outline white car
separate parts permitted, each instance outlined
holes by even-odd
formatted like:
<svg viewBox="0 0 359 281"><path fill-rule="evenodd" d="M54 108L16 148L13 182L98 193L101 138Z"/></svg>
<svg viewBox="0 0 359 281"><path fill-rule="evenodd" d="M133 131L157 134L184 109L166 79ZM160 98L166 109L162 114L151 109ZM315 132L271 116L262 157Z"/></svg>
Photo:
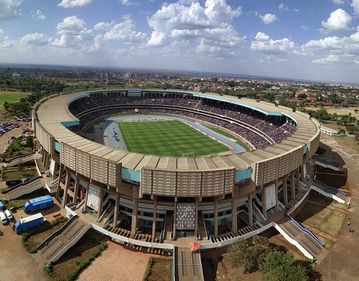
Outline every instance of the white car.
<svg viewBox="0 0 359 281"><path fill-rule="evenodd" d="M0 218L1 222L3 225L7 224L8 220L4 212L1 211L0 214Z"/></svg>
<svg viewBox="0 0 359 281"><path fill-rule="evenodd" d="M13 216L9 210L5 210L4 212L8 220L11 221L13 220Z"/></svg>

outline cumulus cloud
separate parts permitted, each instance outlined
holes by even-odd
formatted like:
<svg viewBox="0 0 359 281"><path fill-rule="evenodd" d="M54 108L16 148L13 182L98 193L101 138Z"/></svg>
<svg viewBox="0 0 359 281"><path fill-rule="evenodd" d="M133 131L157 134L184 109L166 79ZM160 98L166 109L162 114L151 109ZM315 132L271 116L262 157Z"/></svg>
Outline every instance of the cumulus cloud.
<svg viewBox="0 0 359 281"><path fill-rule="evenodd" d="M294 51L295 45L295 43L287 38L280 39L276 40L274 40L268 35L262 32L258 32L255 37L251 44L250 48L254 51L261 52L273 55L283 55L287 54L292 51Z"/></svg>
<svg viewBox="0 0 359 281"><path fill-rule="evenodd" d="M42 11L38 9L38 10L33 13L32 16L34 18L37 20L45 20L46 18L46 17L42 12Z"/></svg>
<svg viewBox="0 0 359 281"><path fill-rule="evenodd" d="M20 7L23 1L24 0L0 0L0 20L3 19L7 19L17 15L20 15L21 13Z"/></svg>
<svg viewBox="0 0 359 281"><path fill-rule="evenodd" d="M269 24L273 23L278 20L277 16L274 14L268 13L264 15L259 15L259 16L263 22L265 24Z"/></svg>
<svg viewBox="0 0 359 281"><path fill-rule="evenodd" d="M359 15L359 0L352 0L351 6L353 7L354 11L354 15L358 17Z"/></svg>
<svg viewBox="0 0 359 281"><path fill-rule="evenodd" d="M280 3L278 7L278 9L284 11L288 11L289 10L288 5L287 7L284 3Z"/></svg>
<svg viewBox="0 0 359 281"><path fill-rule="evenodd" d="M329 18L325 21L321 21L322 31L326 32L339 31L346 31L350 29L350 27L352 20L352 16L349 14L344 10L340 8L331 13Z"/></svg>
<svg viewBox="0 0 359 281"><path fill-rule="evenodd" d="M59 7L68 8L82 7L88 5L93 1L91 0L62 0L58 5Z"/></svg>
<svg viewBox="0 0 359 281"><path fill-rule="evenodd" d="M241 7L234 8L227 4L226 0L207 0L202 7L201 2L193 1L181 1L169 4L164 3L160 9L148 19L148 24L153 30L150 38L148 41L148 46L163 46L175 42L186 41L188 45L192 45L194 50L201 54L207 52L212 53L219 53L222 51L224 55L231 53L233 48L245 38L241 38L231 23L234 18L240 16L241 12Z"/></svg>
<svg viewBox="0 0 359 281"><path fill-rule="evenodd" d="M321 64L336 63L347 63L350 65L355 60L359 60L359 28L358 26L357 31L348 36L338 37L340 36L331 36L316 40L311 40L303 45L302 48L303 52L309 56L310 55L314 57L313 62Z"/></svg>
<svg viewBox="0 0 359 281"><path fill-rule="evenodd" d="M334 4L339 5L343 5L344 4L344 0L331 0Z"/></svg>
<svg viewBox="0 0 359 281"><path fill-rule="evenodd" d="M57 33L59 36L59 38L55 39L52 44L58 47L75 47L77 46L81 48L85 47L84 43L89 42L91 38L91 31L86 26L86 22L82 19L81 19L76 16L71 16L63 19L63 21L57 25Z"/></svg>
<svg viewBox="0 0 359 281"><path fill-rule="evenodd" d="M22 37L20 41L21 41L21 43L29 45L33 45L37 46L48 45L48 44L50 40L47 36L47 35L40 33L31 33Z"/></svg>
<svg viewBox="0 0 359 281"><path fill-rule="evenodd" d="M144 33L136 31L134 23L132 19L128 17L121 22L116 24L115 22L108 23L102 22L96 24L94 28L97 30L105 29L107 31L106 32L103 37L104 40L118 40L124 43L131 43L143 41L146 37Z"/></svg>

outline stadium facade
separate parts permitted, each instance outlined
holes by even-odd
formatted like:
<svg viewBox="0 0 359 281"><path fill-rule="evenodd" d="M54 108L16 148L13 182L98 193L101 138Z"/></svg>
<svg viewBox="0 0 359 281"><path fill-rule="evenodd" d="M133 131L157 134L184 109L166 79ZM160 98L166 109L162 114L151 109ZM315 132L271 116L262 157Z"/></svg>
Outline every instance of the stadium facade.
<svg viewBox="0 0 359 281"><path fill-rule="evenodd" d="M56 183L56 193L63 206L69 205L76 206L96 219L96 225L120 234L157 243L169 243L179 237L192 236L205 243L215 243L224 239L236 237L242 234L241 230L248 227L252 230L265 225L273 214L285 209L290 202L300 199L303 186L308 177L308 162L317 149L320 141L320 127L318 122L304 113L270 103L222 95L174 90L134 90L118 89L55 95L42 99L33 108L33 126L41 152L43 165ZM176 115L220 127L246 142L253 149L242 153L224 152L219 154L194 157L168 157L135 153L113 148L85 138L82 133L96 122L116 114L139 114L148 114Z"/></svg>

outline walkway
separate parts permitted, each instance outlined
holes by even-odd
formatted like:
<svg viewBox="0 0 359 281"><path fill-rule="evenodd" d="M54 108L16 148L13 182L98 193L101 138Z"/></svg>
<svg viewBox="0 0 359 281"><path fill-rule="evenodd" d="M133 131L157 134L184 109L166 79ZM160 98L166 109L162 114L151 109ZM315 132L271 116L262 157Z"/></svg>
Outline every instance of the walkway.
<svg viewBox="0 0 359 281"><path fill-rule="evenodd" d="M81 273L77 280L80 281L115 281L119 280L124 281L142 281L149 258L153 256L153 255L127 249L120 245L109 241L108 244L108 248L97 258L91 264L85 271Z"/></svg>
<svg viewBox="0 0 359 281"><path fill-rule="evenodd" d="M198 252L191 252L189 248L180 247L176 249L176 259L175 257L176 265L175 263L176 269L176 281L203 281L203 276L200 253Z"/></svg>
<svg viewBox="0 0 359 281"><path fill-rule="evenodd" d="M349 211L349 215L352 221L351 227L355 232L348 232L349 229L346 223L344 224L336 242L329 253L319 265L318 268L323 275L323 280L338 281L344 280L349 281L358 280L359 272L358 262L359 258L358 244L359 238L359 165L358 167L359 159L358 152L354 151L354 149L340 144L332 137L322 135L322 142L325 144L330 146L334 153L338 153L343 159L345 162L345 166L348 170L348 177L347 184L343 187L351 190L351 202L352 206Z"/></svg>

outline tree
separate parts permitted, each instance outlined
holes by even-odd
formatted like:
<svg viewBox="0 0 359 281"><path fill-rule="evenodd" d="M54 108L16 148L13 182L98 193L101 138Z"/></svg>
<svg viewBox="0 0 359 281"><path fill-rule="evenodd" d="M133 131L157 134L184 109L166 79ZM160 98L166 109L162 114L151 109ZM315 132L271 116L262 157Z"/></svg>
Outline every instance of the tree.
<svg viewBox="0 0 359 281"><path fill-rule="evenodd" d="M308 280L308 273L306 268L302 266L295 264L295 260L292 254L288 252L274 251L267 254L260 266L261 271L264 273L263 277L263 281L273 281L277 280L286 281L303 281Z"/></svg>
<svg viewBox="0 0 359 281"><path fill-rule="evenodd" d="M232 267L237 267L238 265L243 266L245 271L251 273L249 272L254 272L259 270L259 266L263 261L266 256L272 249L267 239L262 237L256 236L251 239L244 240L240 240L236 243L230 248L229 255Z"/></svg>

